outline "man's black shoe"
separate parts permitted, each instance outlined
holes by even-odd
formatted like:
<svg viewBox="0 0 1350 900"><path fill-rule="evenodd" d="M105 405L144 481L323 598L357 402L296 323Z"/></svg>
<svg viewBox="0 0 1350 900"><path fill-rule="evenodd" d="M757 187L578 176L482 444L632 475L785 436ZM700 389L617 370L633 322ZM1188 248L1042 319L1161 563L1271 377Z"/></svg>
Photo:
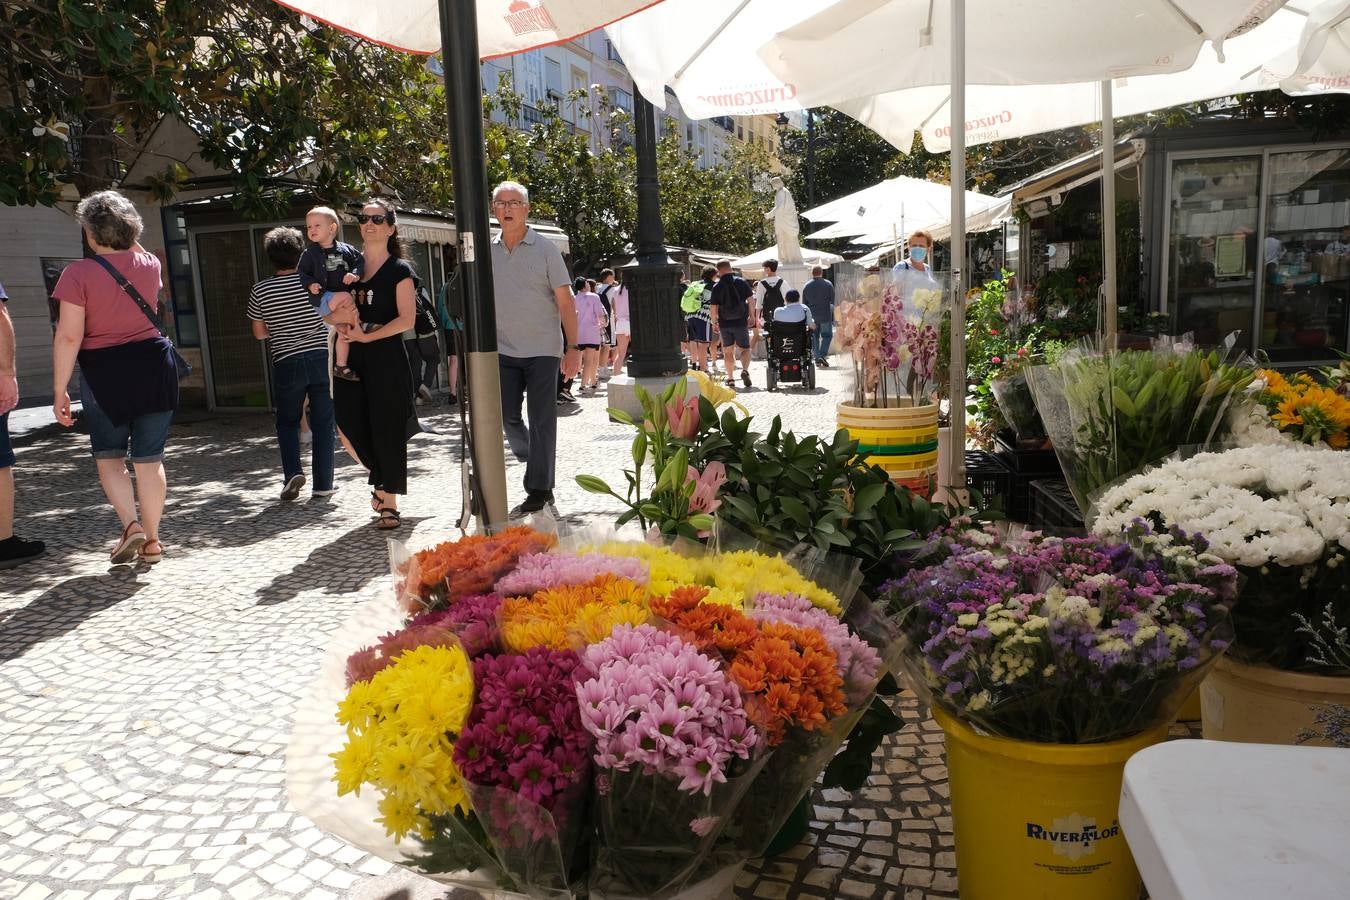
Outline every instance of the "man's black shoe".
<svg viewBox="0 0 1350 900"><path fill-rule="evenodd" d="M29 541L23 540L16 536L0 541L0 569L12 568L31 560L45 553L45 544L41 541Z"/></svg>
<svg viewBox="0 0 1350 900"><path fill-rule="evenodd" d="M552 514L557 515L556 509L553 505L553 495L551 491L530 491L524 501L510 511L509 517L513 519L525 517L548 508Z"/></svg>

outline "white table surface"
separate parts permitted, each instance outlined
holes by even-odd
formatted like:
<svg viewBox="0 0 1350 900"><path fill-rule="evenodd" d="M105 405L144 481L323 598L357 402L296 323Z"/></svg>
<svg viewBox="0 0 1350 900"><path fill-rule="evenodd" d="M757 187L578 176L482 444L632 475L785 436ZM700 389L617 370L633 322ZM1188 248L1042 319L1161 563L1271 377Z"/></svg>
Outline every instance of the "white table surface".
<svg viewBox="0 0 1350 900"><path fill-rule="evenodd" d="M1134 755L1125 766L1119 820L1152 900L1350 900L1350 749L1282 746L1179 739L1150 747Z"/></svg>

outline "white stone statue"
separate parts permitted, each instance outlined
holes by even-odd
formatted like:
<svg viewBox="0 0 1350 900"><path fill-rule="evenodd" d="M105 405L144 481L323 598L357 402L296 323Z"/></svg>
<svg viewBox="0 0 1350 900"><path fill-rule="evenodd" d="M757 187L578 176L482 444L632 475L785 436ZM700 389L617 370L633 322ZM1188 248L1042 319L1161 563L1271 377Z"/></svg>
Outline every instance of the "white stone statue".
<svg viewBox="0 0 1350 900"><path fill-rule="evenodd" d="M777 257L781 264L802 264L803 260L799 238L799 224L797 210L792 196L780 176L774 176L770 182L775 191L774 207L764 218L773 220L777 250Z"/></svg>

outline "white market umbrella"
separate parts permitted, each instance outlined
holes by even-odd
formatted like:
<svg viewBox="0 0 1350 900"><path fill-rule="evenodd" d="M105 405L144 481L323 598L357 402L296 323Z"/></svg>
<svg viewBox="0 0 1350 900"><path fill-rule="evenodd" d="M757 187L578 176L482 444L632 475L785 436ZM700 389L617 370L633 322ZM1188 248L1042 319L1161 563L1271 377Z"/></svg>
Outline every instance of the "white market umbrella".
<svg viewBox="0 0 1350 900"><path fill-rule="evenodd" d="M950 185L904 176L886 180L806 212L804 217L814 221L829 221L834 224L806 235L809 240L861 235L871 232L896 230L903 239L908 231L916 229L928 230L951 222L951 190ZM999 203L999 199L967 190L966 205L972 211L982 211Z"/></svg>
<svg viewBox="0 0 1350 900"><path fill-rule="evenodd" d="M763 265L765 261L779 258L778 250L775 244L747 256L732 261L732 266L745 272L751 272L763 269ZM801 252L803 265L809 267L818 266L827 267L843 261L843 257L837 254L815 249L802 247Z"/></svg>
<svg viewBox="0 0 1350 900"><path fill-rule="evenodd" d="M1012 219L1011 205L1012 201L1010 197L992 198L996 202L974 210L967 216L964 230L967 235L990 230L1001 226ZM902 244L911 229L894 231L886 226L875 230L852 236L851 244L869 246L886 243L891 245ZM926 226L917 226L930 233L934 241L948 240L951 236L951 223L945 214L941 221L936 221ZM984 195L975 195L982 200L990 200Z"/></svg>
<svg viewBox="0 0 1350 900"><path fill-rule="evenodd" d="M476 7L480 57L486 59L564 42L642 10L661 0L477 0ZM437 53L442 49L438 0L397 0L385 3L355 0L278 0L281 4L337 28L395 49L422 54Z"/></svg>
<svg viewBox="0 0 1350 900"><path fill-rule="evenodd" d="M1295 50L1308 18L1286 7L1249 31L1224 41L1224 60L1209 49L1201 52L1192 68L1176 73L1115 78L1111 83L1113 113L1118 118L1203 100L1277 87L1277 72L1292 72ZM1102 121L1101 81L1086 81L1066 84L1005 85L971 84L966 88L966 146L1037 134ZM920 132L926 149L937 154L951 149L950 89L945 85L919 87L840 102L834 106L881 134L903 151L909 151L915 131Z"/></svg>
<svg viewBox="0 0 1350 900"><path fill-rule="evenodd" d="M1304 94L1326 92L1350 93L1350 0L1325 0L1312 10L1298 44L1295 64L1292 74L1280 81L1281 88L1291 94Z"/></svg>

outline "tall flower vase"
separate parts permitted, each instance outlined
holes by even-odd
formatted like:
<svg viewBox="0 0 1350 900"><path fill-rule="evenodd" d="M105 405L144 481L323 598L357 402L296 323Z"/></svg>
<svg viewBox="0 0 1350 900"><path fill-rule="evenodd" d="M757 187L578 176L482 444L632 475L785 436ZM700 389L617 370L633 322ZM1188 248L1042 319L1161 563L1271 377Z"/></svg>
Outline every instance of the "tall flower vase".
<svg viewBox="0 0 1350 900"><path fill-rule="evenodd" d="M983 735L936 708L931 712L945 732L959 888L962 900L1004 900L1033 897L1042 900L1137 900L1142 883L1119 824L1118 811L1124 764L1136 751L1166 739L1166 725L1125 740L1099 744L1069 745L1026 742Z"/></svg>
<svg viewBox="0 0 1350 900"><path fill-rule="evenodd" d="M1203 735L1206 739L1256 743L1291 745L1296 743L1300 732L1313 726L1318 706L1329 705L1350 706L1350 677L1321 675L1281 670L1269 666L1245 664L1226 656L1220 659L1201 686L1202 720ZM1309 744L1329 746L1326 740L1314 739Z"/></svg>
<svg viewBox="0 0 1350 900"><path fill-rule="evenodd" d="M932 496L938 468L939 447L938 432L938 406L934 404L915 405L908 399L892 399L884 406L860 406L850 402L837 404L837 422L839 427L847 430L851 438L859 441L859 452L868 454L868 462L884 469L893 481L927 498Z"/></svg>

